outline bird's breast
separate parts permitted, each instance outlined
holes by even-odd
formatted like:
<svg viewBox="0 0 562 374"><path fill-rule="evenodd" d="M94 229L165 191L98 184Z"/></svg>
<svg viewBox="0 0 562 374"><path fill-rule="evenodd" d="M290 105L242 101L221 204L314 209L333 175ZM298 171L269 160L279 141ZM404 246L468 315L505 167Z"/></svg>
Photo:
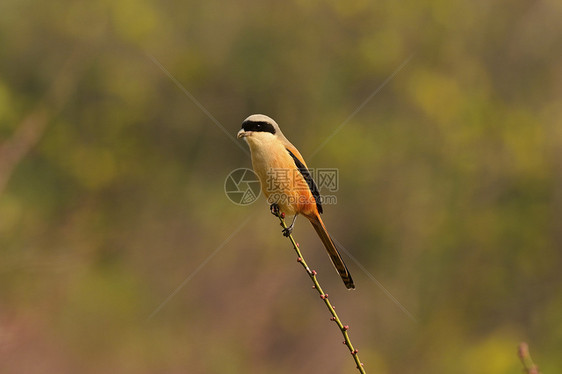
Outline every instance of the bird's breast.
<svg viewBox="0 0 562 374"><path fill-rule="evenodd" d="M270 204L277 203L282 211L289 215L297 213L303 213L315 207L315 202L308 186L301 173L296 166L293 159L283 144L276 142L263 143L252 145L249 141L252 155L252 164L255 172L260 179L262 190Z"/></svg>

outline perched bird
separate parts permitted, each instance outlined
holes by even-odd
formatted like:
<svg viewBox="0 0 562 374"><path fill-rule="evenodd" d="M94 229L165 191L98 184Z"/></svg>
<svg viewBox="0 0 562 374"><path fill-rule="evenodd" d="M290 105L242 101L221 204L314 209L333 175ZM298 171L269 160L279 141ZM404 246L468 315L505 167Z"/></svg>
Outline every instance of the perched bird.
<svg viewBox="0 0 562 374"><path fill-rule="evenodd" d="M283 232L286 237L292 232L297 215L301 214L309 220L323 243L334 266L348 289L355 289L352 278L342 258L329 234L320 216L323 211L319 191L300 152L287 140L274 120L267 116L259 114L255 114L248 117L242 124L242 129L238 132L237 137L242 138L248 143L250 149L253 168L260 180L263 193L267 197L272 209L276 208L288 215L294 215L291 225Z"/></svg>

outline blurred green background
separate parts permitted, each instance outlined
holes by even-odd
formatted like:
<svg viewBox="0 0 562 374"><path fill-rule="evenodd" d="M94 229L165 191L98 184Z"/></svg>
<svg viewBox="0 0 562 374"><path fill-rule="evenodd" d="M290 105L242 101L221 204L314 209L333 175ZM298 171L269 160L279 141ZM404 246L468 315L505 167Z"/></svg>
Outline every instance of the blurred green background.
<svg viewBox="0 0 562 374"><path fill-rule="evenodd" d="M331 232L417 319L410 320L352 260L345 256L358 290L346 291L309 224L300 219L294 233L310 263L317 269L370 373L521 373L515 349L520 341L528 341L535 360L546 374L562 369L562 144L562 3L557 0L392 2L288 1L71 1L3 0L0 4L0 365L1 373L352 373L355 367L328 315L262 198L251 206L236 206L224 196L224 179L233 169L250 166L250 159L164 72L159 62L233 137L248 114L263 113L274 117L311 166L340 169L337 204L325 207L324 219ZM345 125L316 153L319 146L345 121Z"/></svg>

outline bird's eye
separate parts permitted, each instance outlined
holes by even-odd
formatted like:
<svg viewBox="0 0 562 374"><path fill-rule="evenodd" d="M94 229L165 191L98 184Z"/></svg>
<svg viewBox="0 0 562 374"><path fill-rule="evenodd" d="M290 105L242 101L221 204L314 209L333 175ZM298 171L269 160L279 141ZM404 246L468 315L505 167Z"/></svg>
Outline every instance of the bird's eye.
<svg viewBox="0 0 562 374"><path fill-rule="evenodd" d="M258 123L256 127L257 127L258 130L261 130L263 126L261 123Z"/></svg>

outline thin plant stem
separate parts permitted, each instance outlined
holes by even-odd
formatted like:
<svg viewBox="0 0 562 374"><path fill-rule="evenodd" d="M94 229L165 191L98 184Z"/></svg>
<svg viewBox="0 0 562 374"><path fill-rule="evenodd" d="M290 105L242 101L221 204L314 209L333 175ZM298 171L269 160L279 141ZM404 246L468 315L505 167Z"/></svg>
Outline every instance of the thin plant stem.
<svg viewBox="0 0 562 374"><path fill-rule="evenodd" d="M358 350L353 347L348 332L349 326L342 323L333 306L328 298L328 294L324 292L317 278L317 273L315 270L311 270L307 264L299 248L299 244L295 242L293 237L290 233L288 237L298 257L297 260L303 267L313 283L313 288L316 289L332 316L330 320L335 322L339 328L345 340L343 342L348 348L356 364L356 366L360 373L366 373L362 363L361 362L358 355ZM284 213L277 213L273 212L279 219L282 227L287 230L287 226L284 219Z"/></svg>
<svg viewBox="0 0 562 374"><path fill-rule="evenodd" d="M518 348L518 355L524 367L525 372L528 374L540 374L538 367L535 365L530 355L529 350L528 344L524 342L521 342Z"/></svg>

